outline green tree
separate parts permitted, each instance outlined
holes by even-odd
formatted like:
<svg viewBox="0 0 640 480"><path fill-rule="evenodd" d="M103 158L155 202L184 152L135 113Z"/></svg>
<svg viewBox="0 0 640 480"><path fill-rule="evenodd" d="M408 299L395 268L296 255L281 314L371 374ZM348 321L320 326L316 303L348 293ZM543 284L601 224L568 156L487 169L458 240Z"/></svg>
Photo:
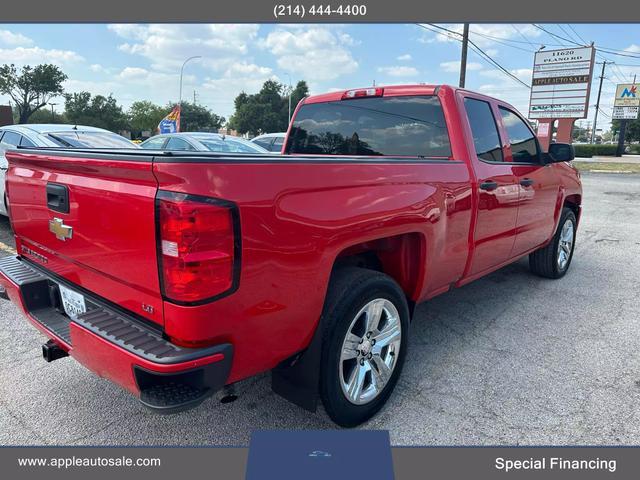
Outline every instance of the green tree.
<svg viewBox="0 0 640 480"><path fill-rule="evenodd" d="M249 133L253 135L285 131L288 126L288 89L284 85L268 79L258 93L250 95L244 92L240 93L234 100L235 112L229 122L230 127L241 133ZM305 81L300 81L291 92L291 104L293 109L301 99L308 95L308 87Z"/></svg>
<svg viewBox="0 0 640 480"><path fill-rule="evenodd" d="M121 106L117 105L115 98L111 95L107 97L100 95L93 96L88 92L81 92L65 95L65 115L69 123L85 125L102 128L115 132L128 128L128 119Z"/></svg>
<svg viewBox="0 0 640 480"><path fill-rule="evenodd" d="M52 113L50 109L43 108L33 113L29 118L28 123L33 124L51 124L49 123L60 124L67 123L65 115L57 112Z"/></svg>
<svg viewBox="0 0 640 480"><path fill-rule="evenodd" d="M46 106L51 99L62 94L64 90L62 84L68 78L59 67L51 64L43 64L32 67L26 64L19 73L14 64L0 66L0 93L8 95L14 101L18 115L18 123L27 123L31 115L35 112Z"/></svg>
<svg viewBox="0 0 640 480"><path fill-rule="evenodd" d="M640 118L635 120L628 120L625 131L625 141L630 142L640 141ZM617 134L620 130L620 120L613 120L612 125L612 133Z"/></svg>
<svg viewBox="0 0 640 480"><path fill-rule="evenodd" d="M181 132L216 132L225 122L225 118L214 113L202 105L186 102L182 102L181 108L180 127ZM169 105L164 113L163 117L171 111L176 105L175 103Z"/></svg>
<svg viewBox="0 0 640 480"><path fill-rule="evenodd" d="M149 101L138 101L133 102L127 113L131 129L136 132L149 131L154 132L157 128L159 123L168 113L164 107L155 104Z"/></svg>
<svg viewBox="0 0 640 480"><path fill-rule="evenodd" d="M585 142L589 141L589 133L587 129L574 124L572 132L572 140L574 141L581 142Z"/></svg>

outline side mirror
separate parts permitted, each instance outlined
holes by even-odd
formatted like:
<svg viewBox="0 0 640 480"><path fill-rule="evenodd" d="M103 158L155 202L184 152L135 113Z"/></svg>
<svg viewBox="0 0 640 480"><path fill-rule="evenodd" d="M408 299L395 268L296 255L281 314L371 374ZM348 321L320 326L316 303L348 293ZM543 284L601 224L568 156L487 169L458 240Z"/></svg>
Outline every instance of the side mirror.
<svg viewBox="0 0 640 480"><path fill-rule="evenodd" d="M573 145L565 143L550 143L548 153L545 157L545 163L555 163L571 161L575 158L575 153Z"/></svg>

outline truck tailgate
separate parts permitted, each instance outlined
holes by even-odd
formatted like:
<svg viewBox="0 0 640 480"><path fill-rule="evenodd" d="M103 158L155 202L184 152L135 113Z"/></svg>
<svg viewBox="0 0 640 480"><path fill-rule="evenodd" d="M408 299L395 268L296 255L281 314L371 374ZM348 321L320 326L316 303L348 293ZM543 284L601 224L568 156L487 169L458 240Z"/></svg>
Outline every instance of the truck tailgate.
<svg viewBox="0 0 640 480"><path fill-rule="evenodd" d="M159 325L163 325L162 304L157 265L154 203L157 189L157 182L152 171L152 156L140 153L95 153L42 151L8 152L9 165L7 184L12 225L15 233L18 254L79 287L95 294Z"/></svg>

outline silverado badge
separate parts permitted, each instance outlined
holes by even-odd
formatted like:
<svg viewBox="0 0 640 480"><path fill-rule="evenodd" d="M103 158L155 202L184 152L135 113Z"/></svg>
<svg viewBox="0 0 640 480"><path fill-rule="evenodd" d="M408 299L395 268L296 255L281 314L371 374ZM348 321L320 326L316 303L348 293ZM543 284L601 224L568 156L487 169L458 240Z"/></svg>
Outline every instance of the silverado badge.
<svg viewBox="0 0 640 480"><path fill-rule="evenodd" d="M55 235L57 239L62 241L66 241L66 239L71 239L73 231L72 227L65 225L62 219L58 218L54 218L49 221L49 231Z"/></svg>

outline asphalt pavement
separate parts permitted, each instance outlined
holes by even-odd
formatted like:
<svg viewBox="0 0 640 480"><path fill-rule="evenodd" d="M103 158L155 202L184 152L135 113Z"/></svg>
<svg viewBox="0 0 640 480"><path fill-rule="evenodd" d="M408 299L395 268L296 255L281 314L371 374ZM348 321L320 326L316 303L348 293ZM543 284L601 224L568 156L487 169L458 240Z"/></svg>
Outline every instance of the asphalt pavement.
<svg viewBox="0 0 640 480"><path fill-rule="evenodd" d="M393 445L640 445L640 309L638 302L640 279L640 175L586 174L584 180L584 208L572 268L564 278L555 282L530 275L526 258L467 286L434 299L419 307L411 328L410 350L403 375L388 405L362 428L390 430ZM322 429L335 428L323 411L311 415L271 392L268 373L237 384L238 401L221 405L219 394L192 411L165 417L146 411L131 394L89 372L69 357L47 365L41 357L40 346L46 339L31 326L10 302L0 302L0 445L247 445L253 429ZM0 241L10 242L9 225L0 219Z"/></svg>

